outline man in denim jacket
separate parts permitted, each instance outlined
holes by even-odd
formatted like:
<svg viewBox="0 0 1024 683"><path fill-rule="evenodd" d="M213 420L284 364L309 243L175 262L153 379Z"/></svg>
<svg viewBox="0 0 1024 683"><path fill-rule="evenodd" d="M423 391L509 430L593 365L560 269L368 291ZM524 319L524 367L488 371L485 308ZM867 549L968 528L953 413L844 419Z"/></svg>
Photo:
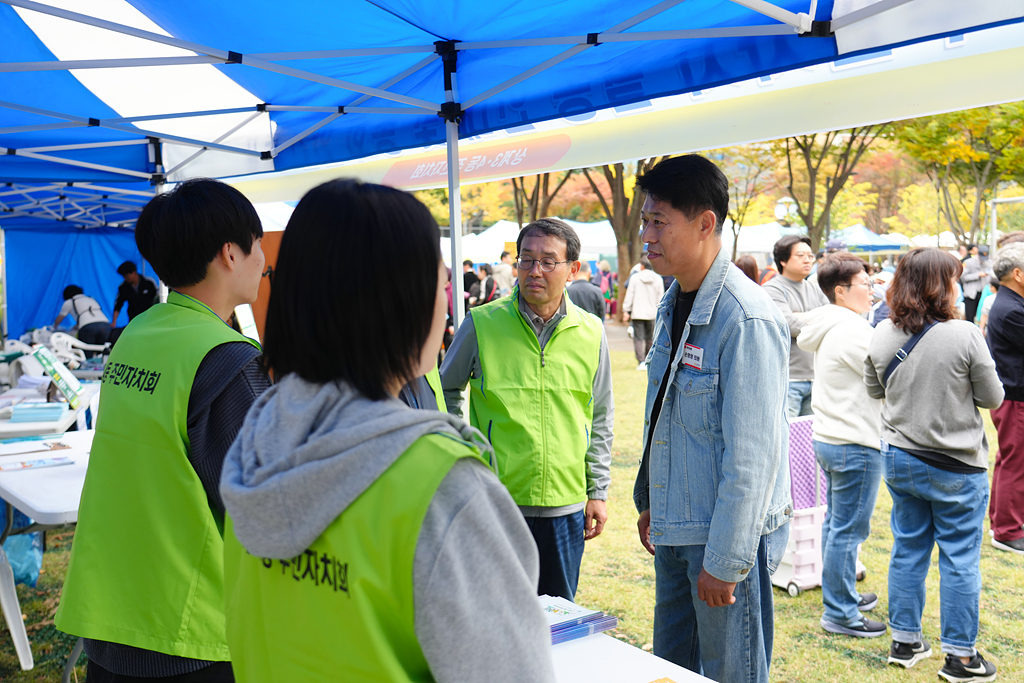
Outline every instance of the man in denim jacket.
<svg viewBox="0 0 1024 683"><path fill-rule="evenodd" d="M697 154L665 160L637 179L637 187L647 194L642 211L643 235L654 271L676 279L659 306L648 367L644 452L634 491L640 541L655 558L656 590L654 654L718 681L768 681L774 627L771 577L785 550L792 511L787 455L788 429L784 408L788 379L789 332L785 321L769 297L730 262L720 239L729 201L729 181L713 163Z"/></svg>

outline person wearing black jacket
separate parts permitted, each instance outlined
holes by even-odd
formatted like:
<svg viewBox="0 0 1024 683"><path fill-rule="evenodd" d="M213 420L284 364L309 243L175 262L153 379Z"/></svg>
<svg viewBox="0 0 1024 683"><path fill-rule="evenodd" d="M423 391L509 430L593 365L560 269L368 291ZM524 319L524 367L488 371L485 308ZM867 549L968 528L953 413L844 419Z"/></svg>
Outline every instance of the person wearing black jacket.
<svg viewBox="0 0 1024 683"><path fill-rule="evenodd" d="M129 321L150 308L156 301L158 290L153 280L139 274L135 263L131 261L126 261L117 268L117 273L124 278L124 282L119 286L116 300L114 306L111 324L115 329L119 313L124 303L128 304L127 314Z"/></svg>

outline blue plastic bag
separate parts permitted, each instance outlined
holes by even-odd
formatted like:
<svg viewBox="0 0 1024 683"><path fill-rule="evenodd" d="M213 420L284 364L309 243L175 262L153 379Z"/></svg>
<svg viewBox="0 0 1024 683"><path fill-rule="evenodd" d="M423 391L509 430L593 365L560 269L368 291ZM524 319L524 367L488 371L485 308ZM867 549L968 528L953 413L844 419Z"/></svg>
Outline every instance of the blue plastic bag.
<svg viewBox="0 0 1024 683"><path fill-rule="evenodd" d="M36 586L41 568L43 555L42 540L42 532L35 532L27 534L12 535L7 538L3 545L3 549L13 570L15 583L22 583L32 587ZM32 524L32 520L23 513L15 509L12 529L22 528ZM0 531L6 526L6 505L0 501Z"/></svg>

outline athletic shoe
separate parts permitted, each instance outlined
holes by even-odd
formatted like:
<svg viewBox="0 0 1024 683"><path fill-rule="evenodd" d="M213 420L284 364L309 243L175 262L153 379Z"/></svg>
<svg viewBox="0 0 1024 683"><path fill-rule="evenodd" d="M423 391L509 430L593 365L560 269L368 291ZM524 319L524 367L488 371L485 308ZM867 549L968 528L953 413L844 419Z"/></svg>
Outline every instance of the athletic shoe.
<svg viewBox="0 0 1024 683"><path fill-rule="evenodd" d="M867 592L865 593L861 593L858 605L858 610L862 612L867 612L873 610L878 604L878 598L876 594L871 592Z"/></svg>
<svg viewBox="0 0 1024 683"><path fill-rule="evenodd" d="M646 362L640 362L637 367L637 371L646 371L647 367Z"/></svg>
<svg viewBox="0 0 1024 683"><path fill-rule="evenodd" d="M888 659L888 663L898 665L904 668L912 668L916 663L932 656L932 650L927 640L923 640L919 642L911 644L892 641Z"/></svg>
<svg viewBox="0 0 1024 683"><path fill-rule="evenodd" d="M861 624L854 626L846 626L835 623L822 618L819 623L826 632L863 638L872 638L882 636L886 631L886 624L862 617Z"/></svg>
<svg viewBox="0 0 1024 683"><path fill-rule="evenodd" d="M627 333L631 340L634 338L634 329L632 325L629 325L627 329Z"/></svg>
<svg viewBox="0 0 1024 683"><path fill-rule="evenodd" d="M979 651L977 652L968 664L963 664L958 656L947 654L945 664L937 674L942 678L951 683L968 683L993 681L996 677L996 667L984 659Z"/></svg>
<svg viewBox="0 0 1024 683"><path fill-rule="evenodd" d="M1024 555L1024 538L1008 541L1000 541L993 537L991 543L992 546L1000 550Z"/></svg>

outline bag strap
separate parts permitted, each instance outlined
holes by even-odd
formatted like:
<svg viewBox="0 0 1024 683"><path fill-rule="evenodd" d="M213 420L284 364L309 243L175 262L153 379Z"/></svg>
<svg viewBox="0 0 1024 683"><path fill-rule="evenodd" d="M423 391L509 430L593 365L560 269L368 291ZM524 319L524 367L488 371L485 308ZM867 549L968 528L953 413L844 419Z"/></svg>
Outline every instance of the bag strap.
<svg viewBox="0 0 1024 683"><path fill-rule="evenodd" d="M931 329L938 321L933 320L914 335L897 351L885 370L883 377L883 384L887 384L889 378L905 359L927 331Z"/></svg>

